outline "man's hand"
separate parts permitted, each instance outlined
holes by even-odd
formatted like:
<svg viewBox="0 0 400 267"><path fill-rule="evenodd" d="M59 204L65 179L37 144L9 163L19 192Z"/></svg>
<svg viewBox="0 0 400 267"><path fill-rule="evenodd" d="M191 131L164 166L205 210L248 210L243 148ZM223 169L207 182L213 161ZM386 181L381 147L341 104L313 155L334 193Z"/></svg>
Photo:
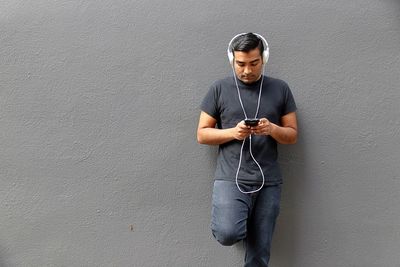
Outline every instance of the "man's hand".
<svg viewBox="0 0 400 267"><path fill-rule="evenodd" d="M245 125L244 121L242 120L235 126L237 127L232 128L234 138L238 140L243 140L248 137L251 133L251 129L250 126Z"/></svg>
<svg viewBox="0 0 400 267"><path fill-rule="evenodd" d="M197 133L197 139L200 144L217 145L223 144L235 140L243 140L251 134L250 127L245 125L243 121L239 122L235 127L222 129L215 128L216 124L217 124L217 120L205 112L201 111Z"/></svg>
<svg viewBox="0 0 400 267"><path fill-rule="evenodd" d="M272 132L274 128L275 124L271 123L268 119L264 118L261 118L259 123L257 126L253 127L251 127L251 133L257 135L271 135Z"/></svg>
<svg viewBox="0 0 400 267"><path fill-rule="evenodd" d="M257 126L251 128L251 133L257 135L263 135L270 136L275 139L278 143L283 144L293 144L297 142L297 121L295 111L287 114L281 118L281 126L278 125L271 122L267 118L262 118Z"/></svg>

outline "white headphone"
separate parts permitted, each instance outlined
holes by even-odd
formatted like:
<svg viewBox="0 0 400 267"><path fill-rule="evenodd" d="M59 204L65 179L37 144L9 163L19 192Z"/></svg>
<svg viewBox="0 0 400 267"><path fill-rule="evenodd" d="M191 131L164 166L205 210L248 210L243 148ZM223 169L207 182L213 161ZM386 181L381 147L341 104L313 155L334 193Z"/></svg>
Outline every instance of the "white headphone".
<svg viewBox="0 0 400 267"><path fill-rule="evenodd" d="M262 54L263 62L263 64L266 64L268 62L269 56L269 46L265 38L259 34L255 33L252 33L255 35L263 42L264 50ZM233 49L231 47L232 42L238 37L244 35L248 33L240 33L233 37L229 43L227 50L227 53L230 64L233 65L234 55Z"/></svg>

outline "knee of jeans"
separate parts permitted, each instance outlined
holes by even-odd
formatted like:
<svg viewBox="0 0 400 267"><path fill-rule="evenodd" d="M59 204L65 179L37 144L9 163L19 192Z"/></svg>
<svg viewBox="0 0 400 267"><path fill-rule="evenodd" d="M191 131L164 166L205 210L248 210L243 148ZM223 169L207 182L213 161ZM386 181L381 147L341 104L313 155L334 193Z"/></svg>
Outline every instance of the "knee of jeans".
<svg viewBox="0 0 400 267"><path fill-rule="evenodd" d="M245 234L240 233L237 228L231 227L223 227L225 228L216 229L212 229L212 233L213 235L220 244L226 246L231 246L245 237Z"/></svg>

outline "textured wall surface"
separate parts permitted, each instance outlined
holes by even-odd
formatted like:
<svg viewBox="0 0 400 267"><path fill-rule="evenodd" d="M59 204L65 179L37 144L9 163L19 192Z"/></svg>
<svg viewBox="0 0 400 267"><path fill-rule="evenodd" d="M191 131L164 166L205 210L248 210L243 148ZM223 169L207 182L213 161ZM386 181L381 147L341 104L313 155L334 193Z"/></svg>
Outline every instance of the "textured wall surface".
<svg viewBox="0 0 400 267"><path fill-rule="evenodd" d="M195 136L199 112L199 103L214 80L230 74L225 48L232 36L240 32L255 31L265 36L271 46L271 55L267 71L269 75L286 80L292 89L298 105L298 115L301 135L297 145L280 147L280 159L285 175L282 209L273 243L272 266L289 267L396 267L400 266L400 141L400 3L394 0L316 1L312 0L254 1L244 3L237 1L127 0L85 1L7 0L0 3L0 266L213 266L241 266L244 253L241 244L223 248L212 237L209 229L211 190L216 154L216 148L196 144Z"/></svg>

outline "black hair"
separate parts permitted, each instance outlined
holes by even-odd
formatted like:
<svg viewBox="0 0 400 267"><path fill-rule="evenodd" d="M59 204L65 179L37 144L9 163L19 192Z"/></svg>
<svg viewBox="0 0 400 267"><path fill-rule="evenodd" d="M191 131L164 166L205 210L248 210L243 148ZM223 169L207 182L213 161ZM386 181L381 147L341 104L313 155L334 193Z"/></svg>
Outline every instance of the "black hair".
<svg viewBox="0 0 400 267"><path fill-rule="evenodd" d="M261 56L264 50L264 46L262 40L256 35L250 32L242 35L240 35L233 40L230 48L232 52L237 51L248 52L258 47L260 52Z"/></svg>

